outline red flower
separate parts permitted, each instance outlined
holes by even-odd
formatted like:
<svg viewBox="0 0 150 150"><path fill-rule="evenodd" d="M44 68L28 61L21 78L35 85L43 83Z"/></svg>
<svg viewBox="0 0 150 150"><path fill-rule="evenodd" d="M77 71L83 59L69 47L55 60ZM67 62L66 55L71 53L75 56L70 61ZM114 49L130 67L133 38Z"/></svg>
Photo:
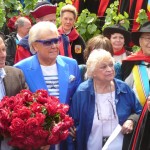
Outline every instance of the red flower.
<svg viewBox="0 0 150 150"><path fill-rule="evenodd" d="M37 92L33 93L32 93L28 90L22 90L20 93L15 96L9 97L4 97L0 103L0 134L11 139L9 142L9 145L16 147L23 150L27 150L38 149L42 146L59 143L62 140L66 139L68 135L68 130L73 124L73 120L67 114L67 112L69 108L69 106L64 104L60 104L59 100L56 98L52 96L48 96L48 95L47 91L43 90L38 90Z"/></svg>

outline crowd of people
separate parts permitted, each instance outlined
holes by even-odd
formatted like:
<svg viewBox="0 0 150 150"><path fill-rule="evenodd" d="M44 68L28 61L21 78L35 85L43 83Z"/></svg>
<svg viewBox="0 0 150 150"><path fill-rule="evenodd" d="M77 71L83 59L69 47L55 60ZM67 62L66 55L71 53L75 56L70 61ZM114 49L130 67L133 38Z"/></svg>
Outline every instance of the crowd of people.
<svg viewBox="0 0 150 150"><path fill-rule="evenodd" d="M74 119L74 126L70 128L70 134L67 139L55 145L43 145L40 150L100 150L107 146L107 150L149 150L150 146L149 142L150 138L149 133L150 99L149 95L150 89L150 20L145 23L135 32L131 33L124 28L121 23L106 27L101 34L93 37L86 42L85 41L74 26L78 15L76 8L72 5L68 4L62 7L60 13L60 19L61 25L57 29L56 24L56 12L57 6L47 1L37 2L34 10L31 10L31 14L36 22L33 26L29 18L23 17L19 17L15 23L16 32L6 36L0 32L0 101L5 96L14 96L23 89L29 89L32 93L39 89L45 89L49 94L58 98L61 103L69 104L70 108L68 113ZM12 150L15 149L7 144L8 139L4 137L1 139L0 150ZM131 41L140 47L139 51L134 53L125 49ZM111 144L109 142L114 133L117 129L120 130L117 137L113 140Z"/></svg>

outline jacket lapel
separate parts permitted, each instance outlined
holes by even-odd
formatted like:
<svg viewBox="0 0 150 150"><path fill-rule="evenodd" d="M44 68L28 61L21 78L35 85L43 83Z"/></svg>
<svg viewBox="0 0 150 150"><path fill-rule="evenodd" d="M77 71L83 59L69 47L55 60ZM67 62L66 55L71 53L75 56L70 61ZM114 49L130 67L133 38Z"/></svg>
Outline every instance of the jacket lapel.
<svg viewBox="0 0 150 150"><path fill-rule="evenodd" d="M68 90L69 78L69 68L67 64L58 56L57 59L57 65L58 73L59 87L60 96L59 98L61 103L65 103L67 99Z"/></svg>
<svg viewBox="0 0 150 150"><path fill-rule="evenodd" d="M30 67L28 68L27 69L27 75L25 76L28 76L27 80L28 78L27 84L28 82L31 91L34 92L38 89L44 89L48 91L47 87L45 83L41 68L38 60L37 55L33 56L33 58L30 63L31 63Z"/></svg>

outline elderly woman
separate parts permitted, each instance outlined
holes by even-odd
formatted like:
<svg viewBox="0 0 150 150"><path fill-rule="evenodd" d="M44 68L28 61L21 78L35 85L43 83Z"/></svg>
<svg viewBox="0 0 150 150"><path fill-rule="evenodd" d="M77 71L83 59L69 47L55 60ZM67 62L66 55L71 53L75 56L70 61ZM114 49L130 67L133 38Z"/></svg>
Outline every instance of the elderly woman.
<svg viewBox="0 0 150 150"><path fill-rule="evenodd" d="M83 52L85 48L85 43L83 39L79 34L78 32L74 27L75 21L76 23L77 16L77 12L76 8L72 5L68 4L68 5L63 6L60 12L60 15L61 25L58 29L60 34L65 34L69 37L71 48L72 57L77 60L78 64L84 64ZM60 50L60 54L62 53Z"/></svg>
<svg viewBox="0 0 150 150"><path fill-rule="evenodd" d="M131 52L127 51L124 46L129 44L130 40L130 32L127 31L124 27L119 24L111 26L109 26L104 29L103 34L105 36L109 38L111 42L113 48L114 56L116 62L122 63L122 60L126 58L127 56L131 54Z"/></svg>
<svg viewBox="0 0 150 150"><path fill-rule="evenodd" d="M74 120L76 129L76 141L73 143L77 150L92 150L90 149L98 150L102 149L102 144L106 138L104 137L109 137L119 123L122 127L121 131L124 134L128 134L132 132L134 124L134 115L141 113L141 106L138 101L133 91L123 82L114 78L115 73L114 68L114 59L108 51L101 49L97 49L92 51L87 61L87 76L89 79L79 85L79 86L73 97L72 103L71 107L70 112ZM118 148L116 146L115 150Z"/></svg>
<svg viewBox="0 0 150 150"><path fill-rule="evenodd" d="M70 104L70 100L81 80L81 79L78 66L76 60L73 59L68 57L58 55L59 51L59 43L60 39L58 31L55 24L52 23L47 21L43 21L36 24L30 29L29 36L29 43L31 51L36 52L36 54L35 55L25 59L16 64L15 66L21 69L25 75L25 79L31 91L34 92L39 89L44 89L48 91L50 95L55 96L59 98L61 103L65 103ZM52 150L53 146L51 146Z"/></svg>

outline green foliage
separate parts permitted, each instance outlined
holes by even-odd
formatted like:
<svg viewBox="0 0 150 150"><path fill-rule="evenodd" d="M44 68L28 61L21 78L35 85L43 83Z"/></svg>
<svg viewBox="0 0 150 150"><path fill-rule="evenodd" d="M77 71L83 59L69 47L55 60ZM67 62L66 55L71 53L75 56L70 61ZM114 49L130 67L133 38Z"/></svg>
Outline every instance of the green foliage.
<svg viewBox="0 0 150 150"><path fill-rule="evenodd" d="M117 0L115 1L113 1L115 2L111 4L109 8L106 9L106 12L105 23L102 29L103 31L104 29L105 28L109 26L113 26L112 25L120 23L122 26L126 28L127 31L129 29L129 25L130 23L128 17L129 19L129 16L127 12L123 12L125 13L123 14L118 13L118 11L119 1Z"/></svg>
<svg viewBox="0 0 150 150"><path fill-rule="evenodd" d="M26 15L30 15L30 11L34 9L35 6L38 1L39 0L24 0L25 7L24 8L22 11L22 13Z"/></svg>
<svg viewBox="0 0 150 150"><path fill-rule="evenodd" d="M21 1L15 0L3 0L4 4L3 2L3 7L5 10L6 14L5 18L6 16L6 21L9 17L10 18L14 16L17 16L20 12L22 10L22 6L20 2Z"/></svg>
<svg viewBox="0 0 150 150"><path fill-rule="evenodd" d="M2 0L0 0L0 9L1 7L0 12L0 21L1 19L0 24L0 28L2 28L4 23L5 22L6 22L5 14L6 16L5 8L3 4L4 4L4 1Z"/></svg>
<svg viewBox="0 0 150 150"><path fill-rule="evenodd" d="M145 10L144 9L140 9L142 10L139 10L138 16L136 20L136 22L140 24L140 26L144 24L144 23L148 21L148 17Z"/></svg>
<svg viewBox="0 0 150 150"><path fill-rule="evenodd" d="M132 48L132 52L134 53L139 51L140 49L140 47L136 45L135 44Z"/></svg>
<svg viewBox="0 0 150 150"><path fill-rule="evenodd" d="M28 15L30 14L30 10L32 10L36 4L38 0L24 0L25 8L23 8L23 7L19 0L0 0L0 17L1 21L0 24L0 28L4 27L3 26L10 17L11 19L11 17L20 15L23 16Z"/></svg>
<svg viewBox="0 0 150 150"><path fill-rule="evenodd" d="M75 26L80 34L84 39L86 41L96 35L100 33L100 31L98 27L99 23L99 19L96 14L92 13L91 13L86 9L84 9L81 13L77 20L77 21Z"/></svg>

